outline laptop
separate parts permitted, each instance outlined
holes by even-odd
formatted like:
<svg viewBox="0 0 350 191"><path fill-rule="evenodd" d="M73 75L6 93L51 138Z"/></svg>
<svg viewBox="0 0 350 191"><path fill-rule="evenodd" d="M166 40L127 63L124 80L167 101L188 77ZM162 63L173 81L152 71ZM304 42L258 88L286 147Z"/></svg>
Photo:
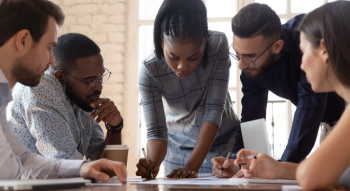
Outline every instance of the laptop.
<svg viewBox="0 0 350 191"><path fill-rule="evenodd" d="M80 178L67 178L65 179L39 179L17 180L0 180L0 190L50 190L78 188L80 188L91 184L91 180Z"/></svg>
<svg viewBox="0 0 350 191"><path fill-rule="evenodd" d="M262 153L264 153L270 156L271 156L271 149L268 137L265 119L261 118L263 119L259 119L241 123L241 130L243 139L244 147L247 149Z"/></svg>

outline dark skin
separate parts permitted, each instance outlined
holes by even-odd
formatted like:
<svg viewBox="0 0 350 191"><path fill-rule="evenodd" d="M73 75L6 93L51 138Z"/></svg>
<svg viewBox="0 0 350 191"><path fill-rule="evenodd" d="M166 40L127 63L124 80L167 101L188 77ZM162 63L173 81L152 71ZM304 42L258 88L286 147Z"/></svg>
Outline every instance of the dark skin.
<svg viewBox="0 0 350 191"><path fill-rule="evenodd" d="M156 177L159 171L159 167L165 156L167 151L167 143L163 141L159 140L151 140L147 142L147 146L148 156L147 157L148 163L144 157L140 159L138 164L136 165L138 169L136 173L137 176L141 176L142 178L146 178L150 179L151 177L150 173L152 173L154 178ZM158 151L159 152L154 152L154 151Z"/></svg>
<svg viewBox="0 0 350 191"><path fill-rule="evenodd" d="M191 40L172 37L164 35L163 47L165 60L169 66L179 78L185 78L196 69L202 60L205 49L207 43L205 39L199 41L199 42ZM201 126L195 146L184 168L175 169L166 177L171 178L193 178L197 177L198 172L203 162L211 147L218 129L218 126L210 122L204 121ZM145 159L140 159L137 165L138 169L135 175L145 178L149 178L152 171L154 179L158 173L160 164L163 161L167 151L167 143L160 140L152 140L147 143L148 158L148 164Z"/></svg>
<svg viewBox="0 0 350 191"><path fill-rule="evenodd" d="M84 58L80 58L76 59L76 63L75 67L70 70L69 73L60 71L58 70L54 72L55 77L63 84L70 88L71 94L73 94L76 100L81 104L92 107L95 111L91 111L90 120L96 119L97 124L102 121L107 123L112 126L116 126L120 124L122 119L119 111L114 102L107 98L100 98L99 94L95 95L97 91L98 92L102 92L103 87L99 80L95 86L91 87L86 84L94 80L99 78L105 71L102 54L97 54L92 56ZM117 144L121 144L121 133L115 133L107 132L107 134L104 145ZM72 104L75 104L72 100ZM96 110L98 105L98 110Z"/></svg>
<svg viewBox="0 0 350 191"><path fill-rule="evenodd" d="M202 125L198 138L192 153L187 162L185 167L173 170L172 173L167 176L169 178L196 178L199 170L214 140L218 127L212 123L204 121ZM159 171L159 167L165 156L167 151L167 145L164 141L158 140L152 140L147 143L148 158L148 164L145 158L141 158L137 166L138 169L136 173L137 176L141 176L143 178L150 178L150 172L152 172L154 178L156 177Z"/></svg>
<svg viewBox="0 0 350 191"><path fill-rule="evenodd" d="M91 107L95 109L91 114L90 117L91 121L92 120L96 118L96 122L104 121L105 122L113 126L118 126L121 122L121 115L119 111L116 106L115 106L113 101L111 101L107 98L100 98L100 99L90 104ZM116 144L114 145L119 145L122 143L121 140L121 133L113 133L109 131L107 131L107 133L103 148L100 153L100 158L103 158L103 151L106 145L111 145ZM96 108L98 104L99 105L98 110L98 112L96 112Z"/></svg>

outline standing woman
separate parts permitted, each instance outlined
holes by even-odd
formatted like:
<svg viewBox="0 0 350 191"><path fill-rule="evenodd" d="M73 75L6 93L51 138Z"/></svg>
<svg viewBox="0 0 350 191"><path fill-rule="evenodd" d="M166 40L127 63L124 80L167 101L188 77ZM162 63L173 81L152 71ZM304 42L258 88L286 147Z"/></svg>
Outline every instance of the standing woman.
<svg viewBox="0 0 350 191"><path fill-rule="evenodd" d="M157 177L159 167L164 159L167 177L177 178L196 177L198 172L203 173L212 172L210 159L215 156L226 156L228 152L232 150L234 132L240 121L234 113L228 91L229 71L231 64L228 52L228 44L226 36L222 32L208 31L205 4L200 0L164 0L157 14L154 26L154 38L155 52L145 60L140 69L139 86L142 98L143 107L147 129L147 161L141 158L137 165L138 169L136 175L144 177Z"/></svg>

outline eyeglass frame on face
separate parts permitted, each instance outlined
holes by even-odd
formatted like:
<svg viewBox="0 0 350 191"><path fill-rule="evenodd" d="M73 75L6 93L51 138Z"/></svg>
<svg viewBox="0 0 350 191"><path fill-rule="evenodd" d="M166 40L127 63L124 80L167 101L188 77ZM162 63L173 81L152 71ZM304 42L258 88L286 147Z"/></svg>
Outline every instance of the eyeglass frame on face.
<svg viewBox="0 0 350 191"><path fill-rule="evenodd" d="M60 70L60 72L65 73L72 77L74 79L86 85L90 88L91 88L95 87L100 81L101 85L104 83L103 78L107 75L108 75L105 81L106 83L110 77L111 73L106 67L105 70L102 75L98 78L97 78L90 82L86 82L83 80L78 78L67 72L63 70Z"/></svg>
<svg viewBox="0 0 350 191"><path fill-rule="evenodd" d="M243 63L247 65L252 67L255 66L255 62L271 47L277 40L280 40L278 39L274 41L258 56L254 61L252 61L243 57L241 58L237 56L237 55L229 51L228 52L232 58L233 58L237 61L240 61L242 58ZM232 42L229 48L230 51L231 46L233 49L233 42Z"/></svg>

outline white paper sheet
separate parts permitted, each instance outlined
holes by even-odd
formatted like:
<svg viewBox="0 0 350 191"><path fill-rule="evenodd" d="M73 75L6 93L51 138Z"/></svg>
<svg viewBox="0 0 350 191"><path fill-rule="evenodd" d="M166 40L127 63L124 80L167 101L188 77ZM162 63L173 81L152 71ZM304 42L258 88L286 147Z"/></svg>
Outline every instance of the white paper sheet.
<svg viewBox="0 0 350 191"><path fill-rule="evenodd" d="M296 185L298 184L296 180L278 179L271 179L253 178L230 178L230 181L234 183L243 184L253 183L258 184L296 184Z"/></svg>
<svg viewBox="0 0 350 191"><path fill-rule="evenodd" d="M282 191L298 191L303 190L302 187L301 187L297 185L283 185L282 187Z"/></svg>
<svg viewBox="0 0 350 191"><path fill-rule="evenodd" d="M210 177L197 178L177 179L162 179L148 180L141 182L137 182L137 184L148 184L167 185L239 185L239 184L231 182L230 179L225 179L219 178L221 179L214 177L216 176L212 176Z"/></svg>

